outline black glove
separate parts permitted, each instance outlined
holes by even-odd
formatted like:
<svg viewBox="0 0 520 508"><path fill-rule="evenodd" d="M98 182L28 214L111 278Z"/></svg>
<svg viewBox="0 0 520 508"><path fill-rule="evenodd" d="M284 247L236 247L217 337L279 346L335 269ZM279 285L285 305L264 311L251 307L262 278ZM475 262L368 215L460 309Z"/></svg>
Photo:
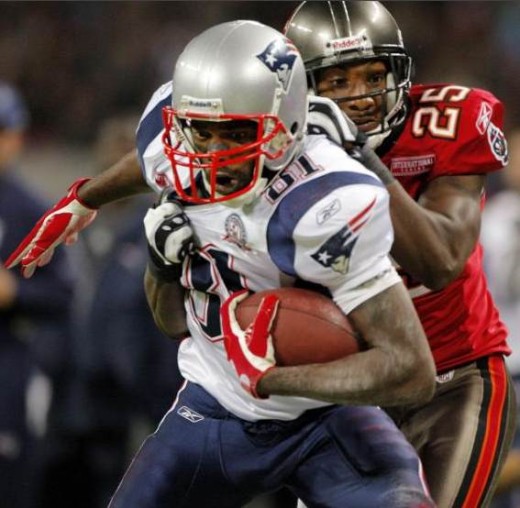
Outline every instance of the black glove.
<svg viewBox="0 0 520 508"><path fill-rule="evenodd" d="M149 266L153 274L158 278L167 282L173 282L181 276L182 264L187 255L195 251L194 233L189 220L182 207L177 201L169 199L168 194L163 193L157 205L148 210L144 218L145 231L148 242L150 261Z"/></svg>

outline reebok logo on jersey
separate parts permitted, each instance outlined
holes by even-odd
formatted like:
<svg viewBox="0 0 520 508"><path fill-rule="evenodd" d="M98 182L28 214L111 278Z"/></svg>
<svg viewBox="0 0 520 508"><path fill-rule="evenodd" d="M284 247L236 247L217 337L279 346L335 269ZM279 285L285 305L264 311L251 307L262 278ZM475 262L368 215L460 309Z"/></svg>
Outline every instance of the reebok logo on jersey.
<svg viewBox="0 0 520 508"><path fill-rule="evenodd" d="M204 417L198 413L191 409L186 406L182 406L177 410L177 414L178 414L182 417L193 423L196 423L204 419Z"/></svg>
<svg viewBox="0 0 520 508"><path fill-rule="evenodd" d="M456 371L452 370L436 376L436 379L437 383L441 384L446 383L452 380L455 372Z"/></svg>
<svg viewBox="0 0 520 508"><path fill-rule="evenodd" d="M492 115L492 111L491 107L487 102L482 102L481 109L476 123L476 127L478 131L481 135L484 135L488 128L490 124Z"/></svg>
<svg viewBox="0 0 520 508"><path fill-rule="evenodd" d="M393 175L402 177L416 175L428 172L432 170L435 163L435 154L431 154L427 155L414 157L398 157L391 160L390 169Z"/></svg>
<svg viewBox="0 0 520 508"><path fill-rule="evenodd" d="M317 212L316 220L318 225L322 224L328 220L338 212L341 210L341 204L339 200L335 199L332 203L328 204L323 208Z"/></svg>

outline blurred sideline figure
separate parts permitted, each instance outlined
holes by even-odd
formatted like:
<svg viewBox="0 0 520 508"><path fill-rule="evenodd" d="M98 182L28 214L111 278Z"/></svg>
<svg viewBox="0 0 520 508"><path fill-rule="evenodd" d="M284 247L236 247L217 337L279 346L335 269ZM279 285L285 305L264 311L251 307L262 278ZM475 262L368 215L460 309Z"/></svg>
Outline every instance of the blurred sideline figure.
<svg viewBox="0 0 520 508"><path fill-rule="evenodd" d="M517 402L520 398L520 129L516 128L509 136L510 160L502 176L506 187L490 198L483 214L482 239L485 251L485 267L492 292L499 308L502 318L509 330L509 340L513 353L507 360L515 385ZM512 448L498 481L496 496L492 504L493 508L519 508L520 501L520 415L517 415L517 430ZM519 402L516 408L520 408Z"/></svg>
<svg viewBox="0 0 520 508"><path fill-rule="evenodd" d="M27 230L48 206L41 197L17 176L17 159L23 148L29 117L23 98L13 86L0 81L0 254L2 262L0 266L0 508L33 508L35 485L39 470L36 452L37 437L45 430L45 421L52 385L49 381L59 375L60 355L68 339L69 314L73 283L65 252L59 253L51 266L31 282L24 279L17 272L5 270L3 264L12 248L18 244Z"/></svg>
<svg viewBox="0 0 520 508"><path fill-rule="evenodd" d="M160 418L172 402L180 382L177 366L177 344L163 336L157 329L147 305L142 283L147 257L147 250L142 225L142 218L150 203L149 197L142 197L118 201L107 206L96 222L71 250L82 273L75 303L75 326L72 367L50 416L52 422L46 456L46 470L40 497L40 508L105 508L128 463L129 458L135 451L135 443L158 424ZM95 148L97 168L103 168L110 165L135 146L135 131L139 116L121 114L106 120L100 129Z"/></svg>

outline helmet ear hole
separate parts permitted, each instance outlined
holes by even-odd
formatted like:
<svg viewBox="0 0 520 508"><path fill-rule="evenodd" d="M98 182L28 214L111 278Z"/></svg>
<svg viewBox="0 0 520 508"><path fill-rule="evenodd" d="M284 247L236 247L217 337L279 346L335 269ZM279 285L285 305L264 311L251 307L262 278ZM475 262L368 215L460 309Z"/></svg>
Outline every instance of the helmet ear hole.
<svg viewBox="0 0 520 508"><path fill-rule="evenodd" d="M294 122L291 126L290 131L292 135L296 135L299 129L299 124L296 122Z"/></svg>

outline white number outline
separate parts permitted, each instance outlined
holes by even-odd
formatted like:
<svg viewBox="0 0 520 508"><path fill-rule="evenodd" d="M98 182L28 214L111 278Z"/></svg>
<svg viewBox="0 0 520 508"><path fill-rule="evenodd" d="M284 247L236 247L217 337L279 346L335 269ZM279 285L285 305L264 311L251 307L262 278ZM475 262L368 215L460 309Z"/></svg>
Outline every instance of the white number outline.
<svg viewBox="0 0 520 508"><path fill-rule="evenodd" d="M424 137L428 131L432 137L444 139L455 139L457 134L458 125L461 108L448 106L442 111L434 104L427 106L422 106L416 111L412 120L412 132L413 136L419 138ZM419 100L419 104L429 104L439 102L446 102L455 103L460 102L466 99L471 90L470 88L454 85L449 85L437 90L433 88L424 91ZM445 126L441 124L445 122Z"/></svg>

